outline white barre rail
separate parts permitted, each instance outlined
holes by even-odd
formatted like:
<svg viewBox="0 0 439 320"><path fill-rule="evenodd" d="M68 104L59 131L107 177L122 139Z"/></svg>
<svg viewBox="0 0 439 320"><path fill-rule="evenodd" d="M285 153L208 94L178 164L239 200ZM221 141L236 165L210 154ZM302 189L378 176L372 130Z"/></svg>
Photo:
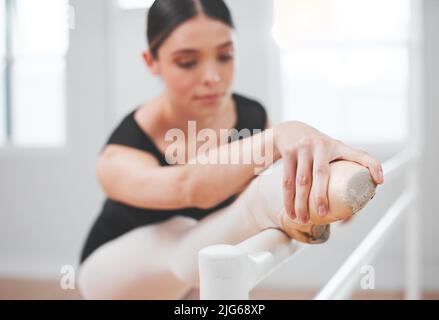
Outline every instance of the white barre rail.
<svg viewBox="0 0 439 320"><path fill-rule="evenodd" d="M236 245L226 245L222 244L209 246L200 250L198 256L199 264L200 300L248 300L250 291L261 281L307 246L289 238L285 233L277 229L267 229ZM340 299L348 297L353 291L356 281L361 276L360 272L355 272L363 264L371 261L388 235L390 229L400 218L407 207L413 202L415 195L415 185L404 191L366 237L314 299ZM414 157L408 150L404 150L387 161L383 165L384 176L386 180L401 172L414 162ZM407 287L412 290L408 293L408 298L418 298L417 288L416 270L411 270L408 277L411 282ZM416 251L417 247L412 245L412 251ZM412 265L412 269L416 268L416 263ZM416 252L411 256L416 257Z"/></svg>
<svg viewBox="0 0 439 320"><path fill-rule="evenodd" d="M405 189L396 201L390 207L386 213L372 229L365 238L348 258L324 287L320 291L315 298L317 300L325 300L346 299L351 296L361 274L360 268L366 264L370 264L389 234L392 228L400 219L408 207L412 204L414 197L413 187ZM389 160L383 164L383 169L386 180L395 176L408 167L411 162L412 158L408 152L404 151Z"/></svg>

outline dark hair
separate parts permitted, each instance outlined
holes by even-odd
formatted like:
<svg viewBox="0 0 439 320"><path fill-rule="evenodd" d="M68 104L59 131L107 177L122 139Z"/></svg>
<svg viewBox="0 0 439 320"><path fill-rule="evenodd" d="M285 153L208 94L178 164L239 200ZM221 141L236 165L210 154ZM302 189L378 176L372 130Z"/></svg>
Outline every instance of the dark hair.
<svg viewBox="0 0 439 320"><path fill-rule="evenodd" d="M230 11L223 0L155 0L147 14L147 31L146 31L149 48L153 57L157 60L158 54L158 50L161 45L172 32L177 27L184 22L198 15L200 10L208 17L221 21L234 29L234 26Z"/></svg>

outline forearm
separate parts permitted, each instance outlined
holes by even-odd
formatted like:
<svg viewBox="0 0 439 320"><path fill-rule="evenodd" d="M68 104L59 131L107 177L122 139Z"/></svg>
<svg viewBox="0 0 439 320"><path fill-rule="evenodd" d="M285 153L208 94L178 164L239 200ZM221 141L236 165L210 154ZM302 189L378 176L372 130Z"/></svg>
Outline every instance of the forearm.
<svg viewBox="0 0 439 320"><path fill-rule="evenodd" d="M216 148L210 149L205 154L199 154L191 160L186 169L189 171L187 183L191 186L187 189L191 190L193 204L198 207L206 208L214 206L232 195L242 191L254 177L256 175L278 160L280 155L277 149L274 145L274 131L270 129L241 140L237 140L231 143L222 145Z"/></svg>

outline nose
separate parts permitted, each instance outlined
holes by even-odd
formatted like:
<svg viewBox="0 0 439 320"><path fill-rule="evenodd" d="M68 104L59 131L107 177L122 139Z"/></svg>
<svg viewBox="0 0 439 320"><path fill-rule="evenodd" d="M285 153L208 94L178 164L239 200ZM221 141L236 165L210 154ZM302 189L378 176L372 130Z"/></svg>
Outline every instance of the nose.
<svg viewBox="0 0 439 320"><path fill-rule="evenodd" d="M211 85L216 83L220 81L221 79L220 73L214 65L209 65L211 66L207 66L203 76L203 83L207 85Z"/></svg>

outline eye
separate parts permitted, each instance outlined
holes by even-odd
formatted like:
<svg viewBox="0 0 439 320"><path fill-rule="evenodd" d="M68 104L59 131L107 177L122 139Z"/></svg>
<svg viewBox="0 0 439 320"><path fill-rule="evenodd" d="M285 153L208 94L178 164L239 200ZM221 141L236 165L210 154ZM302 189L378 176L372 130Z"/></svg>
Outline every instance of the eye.
<svg viewBox="0 0 439 320"><path fill-rule="evenodd" d="M231 54L227 54L219 56L219 60L222 62L226 62L233 59L233 55Z"/></svg>
<svg viewBox="0 0 439 320"><path fill-rule="evenodd" d="M196 65L196 61L190 61L186 62L179 62L178 65L183 68L188 69L189 69Z"/></svg>

